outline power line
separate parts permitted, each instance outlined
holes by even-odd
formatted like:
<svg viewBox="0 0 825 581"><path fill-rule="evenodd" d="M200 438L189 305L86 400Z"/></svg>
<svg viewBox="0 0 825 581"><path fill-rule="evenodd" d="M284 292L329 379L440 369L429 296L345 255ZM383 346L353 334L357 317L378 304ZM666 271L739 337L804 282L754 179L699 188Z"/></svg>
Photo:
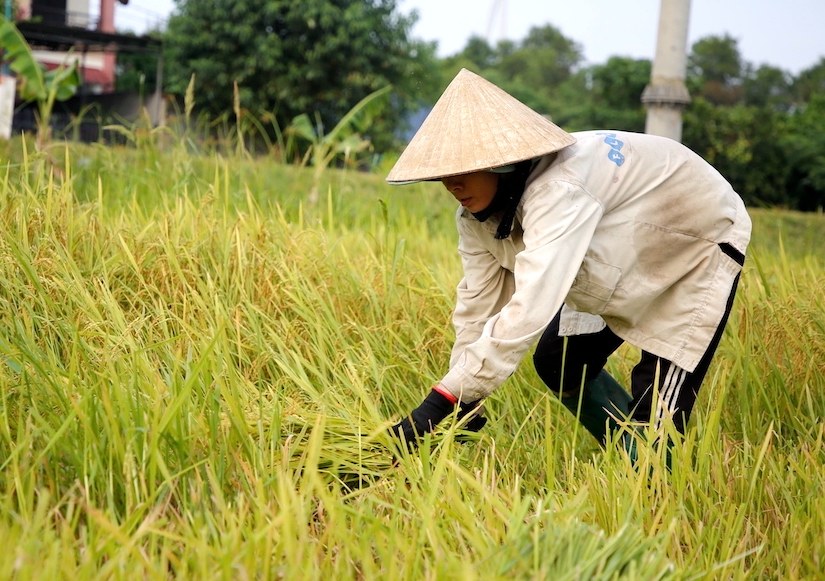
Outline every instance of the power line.
<svg viewBox="0 0 825 581"><path fill-rule="evenodd" d="M489 44L494 44L493 33L492 33L495 23L498 22L499 26L499 36L498 40L502 40L506 38L507 32L507 13L508 11L507 0L493 0L489 16L486 36Z"/></svg>

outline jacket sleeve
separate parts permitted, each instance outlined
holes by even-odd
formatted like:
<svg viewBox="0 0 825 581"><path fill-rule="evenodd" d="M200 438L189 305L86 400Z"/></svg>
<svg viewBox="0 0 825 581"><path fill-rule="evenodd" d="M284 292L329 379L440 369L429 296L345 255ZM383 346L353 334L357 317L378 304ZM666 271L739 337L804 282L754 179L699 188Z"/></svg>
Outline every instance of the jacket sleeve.
<svg viewBox="0 0 825 581"><path fill-rule="evenodd" d="M513 373L521 360L561 307L572 285L603 212L600 202L579 186L563 181L544 182L526 190L523 200L522 226L524 231L524 248L516 257L514 273L515 290L500 310L488 317L476 339L453 352L451 368L439 383L463 402L486 397ZM493 310L492 292L479 294L487 301L487 313ZM475 254L468 254L466 259L473 263L469 268L477 269ZM463 300L472 302L476 297L469 291Z"/></svg>
<svg viewBox="0 0 825 581"><path fill-rule="evenodd" d="M459 249L464 275L457 288L456 306L452 316L456 336L450 359L450 367L454 366L458 357L468 345L480 337L485 323L503 307L511 298L515 288L513 273L503 267L479 239L479 232L467 227L465 221L458 217Z"/></svg>

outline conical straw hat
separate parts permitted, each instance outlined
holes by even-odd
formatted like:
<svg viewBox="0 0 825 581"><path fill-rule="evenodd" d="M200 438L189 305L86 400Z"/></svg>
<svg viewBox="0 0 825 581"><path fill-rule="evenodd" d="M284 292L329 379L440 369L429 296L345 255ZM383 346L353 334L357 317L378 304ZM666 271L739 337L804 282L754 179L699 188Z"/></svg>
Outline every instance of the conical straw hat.
<svg viewBox="0 0 825 581"><path fill-rule="evenodd" d="M466 69L462 69L445 90L386 178L389 183L404 183L437 179L448 176L486 170L549 154L574 143L575 138L495 85Z"/></svg>

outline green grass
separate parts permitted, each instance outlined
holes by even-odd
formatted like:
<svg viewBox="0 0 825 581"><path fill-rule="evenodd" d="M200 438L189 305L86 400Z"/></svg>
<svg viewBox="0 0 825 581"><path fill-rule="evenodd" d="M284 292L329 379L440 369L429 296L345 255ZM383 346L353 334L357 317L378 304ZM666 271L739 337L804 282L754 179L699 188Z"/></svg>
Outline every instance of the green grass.
<svg viewBox="0 0 825 581"><path fill-rule="evenodd" d="M458 444L450 424L417 453L394 460L386 449L385 427L418 402L448 364L453 289L460 275L452 203L434 184L392 189L377 176L327 171L320 204L303 204L312 185L312 171L251 159L191 155L181 147L53 149L49 163L14 142L4 146L0 177L0 538L0 578L150 578L441 579L584 578L675 579L817 578L825 567L819 547L825 535L825 298L825 269L820 249L825 217L754 210L754 241L730 323L671 474L654 454L636 472L616 449L601 452L538 381L528 361L487 403L491 421L475 443ZM636 354L624 347L610 365L616 376L626 380Z"/></svg>

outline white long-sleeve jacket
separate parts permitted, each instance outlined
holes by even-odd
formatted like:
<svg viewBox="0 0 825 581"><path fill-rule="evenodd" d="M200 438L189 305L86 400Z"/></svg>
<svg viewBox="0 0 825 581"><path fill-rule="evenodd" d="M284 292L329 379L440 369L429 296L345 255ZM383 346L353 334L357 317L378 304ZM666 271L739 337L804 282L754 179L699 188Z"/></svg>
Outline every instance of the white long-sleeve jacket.
<svg viewBox="0 0 825 581"><path fill-rule="evenodd" d="M563 305L560 335L592 333L606 326L627 342L693 371L706 350L721 320L733 282L742 267L720 249L719 243L728 243L744 255L750 236L751 222L741 198L715 169L677 141L649 135L612 131L575 132L577 143L540 160L529 178L517 211L513 232L507 240L493 238L498 224L493 217L482 223L461 207L456 215L464 276L457 288L457 302L453 317L456 336L448 372L439 383L463 402L490 395L509 376Z"/></svg>

